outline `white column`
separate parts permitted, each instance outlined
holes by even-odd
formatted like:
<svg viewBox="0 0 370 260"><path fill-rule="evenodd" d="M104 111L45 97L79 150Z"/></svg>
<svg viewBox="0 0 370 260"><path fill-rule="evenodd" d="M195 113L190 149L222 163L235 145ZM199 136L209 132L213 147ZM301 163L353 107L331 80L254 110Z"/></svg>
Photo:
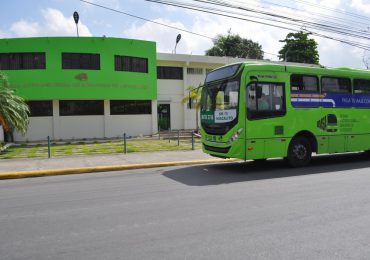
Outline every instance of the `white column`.
<svg viewBox="0 0 370 260"><path fill-rule="evenodd" d="M104 131L103 135L105 138L110 137L108 134L109 130L108 130L110 126L109 124L110 112L110 101L108 100L104 100L104 127L103 131Z"/></svg>
<svg viewBox="0 0 370 260"><path fill-rule="evenodd" d="M56 139L61 139L62 134L60 132L60 123L59 106L59 100L52 100L53 106L53 124L52 139L58 140Z"/></svg>
<svg viewBox="0 0 370 260"><path fill-rule="evenodd" d="M157 108L158 104L157 100L152 100L151 104L152 106L152 134L157 133L158 131L158 113Z"/></svg>
<svg viewBox="0 0 370 260"><path fill-rule="evenodd" d="M180 97L180 101L179 101L182 106L182 112L181 110L182 117L180 122L181 122L180 126L182 126L179 128L185 129L186 115L186 102L185 104L181 104L181 101L182 99L185 95L187 91L188 83L187 67L189 66L189 62L186 62L183 68L183 95L184 96Z"/></svg>

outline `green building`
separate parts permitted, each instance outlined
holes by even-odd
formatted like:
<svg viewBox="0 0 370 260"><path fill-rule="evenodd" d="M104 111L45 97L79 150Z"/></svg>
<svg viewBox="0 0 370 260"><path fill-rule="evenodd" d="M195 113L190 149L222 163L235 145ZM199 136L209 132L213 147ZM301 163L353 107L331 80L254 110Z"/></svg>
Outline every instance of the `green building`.
<svg viewBox="0 0 370 260"><path fill-rule="evenodd" d="M27 135L23 137L15 132L15 139L19 141L26 140L43 140L47 135L55 139L70 139L116 137L121 136L124 132L134 134L150 134L156 130L156 110L157 89L156 48L155 42L137 40L101 37L49 37L41 38L0 39L0 70L8 76L11 87L16 89L17 94L25 98L29 103L31 114L31 119Z"/></svg>
<svg viewBox="0 0 370 260"><path fill-rule="evenodd" d="M25 137L14 132L14 138L17 142L44 140L49 136L54 140L67 139L104 138L121 137L125 133L130 136L149 135L155 133L160 129L196 129L196 110L181 101L187 95L189 86L196 87L204 82L207 73L212 69L231 63L244 61L244 59L181 54L156 53L156 43L147 41L100 37L45 37L36 38L0 39L0 70L8 76L11 86L28 101L31 111L30 124Z"/></svg>

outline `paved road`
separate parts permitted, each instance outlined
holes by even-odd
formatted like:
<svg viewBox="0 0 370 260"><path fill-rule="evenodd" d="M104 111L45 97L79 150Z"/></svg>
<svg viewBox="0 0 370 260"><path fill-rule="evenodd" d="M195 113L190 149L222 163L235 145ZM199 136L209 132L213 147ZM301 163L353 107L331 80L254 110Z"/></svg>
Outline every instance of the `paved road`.
<svg viewBox="0 0 370 260"><path fill-rule="evenodd" d="M132 171L0 181L0 259L206 259L370 259L370 159L359 156L348 155L316 158L310 167L298 170L286 168L282 161L268 161L263 167L252 163L237 163L139 170Z"/></svg>

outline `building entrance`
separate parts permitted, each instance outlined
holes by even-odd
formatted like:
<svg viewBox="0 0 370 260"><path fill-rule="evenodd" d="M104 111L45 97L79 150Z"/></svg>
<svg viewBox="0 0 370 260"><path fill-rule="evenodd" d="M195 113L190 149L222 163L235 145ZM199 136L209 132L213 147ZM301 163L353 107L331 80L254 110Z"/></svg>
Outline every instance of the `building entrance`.
<svg viewBox="0 0 370 260"><path fill-rule="evenodd" d="M170 104L159 104L158 107L158 122L159 130L169 130L171 126L170 117Z"/></svg>

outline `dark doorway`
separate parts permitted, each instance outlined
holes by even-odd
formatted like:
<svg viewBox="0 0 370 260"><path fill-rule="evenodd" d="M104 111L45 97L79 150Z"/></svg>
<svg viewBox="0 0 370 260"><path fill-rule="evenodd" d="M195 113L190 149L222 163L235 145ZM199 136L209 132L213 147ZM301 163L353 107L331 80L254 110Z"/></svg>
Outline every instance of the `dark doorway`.
<svg viewBox="0 0 370 260"><path fill-rule="evenodd" d="M170 104L159 104L158 107L158 122L159 130L169 130L171 125L170 124Z"/></svg>

